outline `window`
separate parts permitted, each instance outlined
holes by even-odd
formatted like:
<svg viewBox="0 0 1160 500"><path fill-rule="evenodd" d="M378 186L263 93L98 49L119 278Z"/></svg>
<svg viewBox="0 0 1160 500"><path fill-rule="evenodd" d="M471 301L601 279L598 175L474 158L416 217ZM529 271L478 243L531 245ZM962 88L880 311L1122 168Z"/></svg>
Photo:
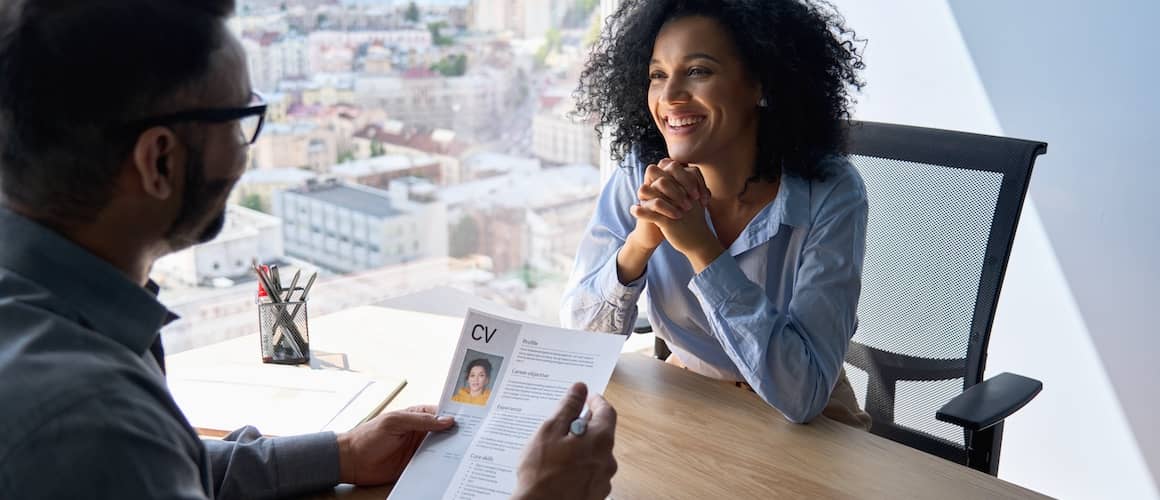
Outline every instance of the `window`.
<svg viewBox="0 0 1160 500"><path fill-rule="evenodd" d="M558 321L558 299L546 293L560 293L570 271L576 241L557 243L555 234L582 234L601 188L598 166L572 165L588 151L574 147L588 143L591 126L566 127L555 118L566 112L586 51L582 45L599 12L580 13L571 7L555 9L549 28L559 30L559 42L537 50L545 32L528 32L519 15L513 15L499 34L472 23L467 0L415 0L423 14L418 26L446 22L440 47L423 36L401 43L397 17L371 12L410 2L341 2L359 22L354 30L369 36L335 37L312 36L311 29L298 27L292 17L313 18L331 11L330 2L286 0L276 2L248 2L231 25L247 27L235 33L243 39L285 32L287 24L305 31L277 48L284 63L267 64L254 76L256 88L280 106L267 116L267 132L255 145L251 168L269 174L270 186L255 186L254 190L269 189L274 210L261 220L233 218L223 237L240 238L239 247L257 249L263 261L276 262L285 281L302 265L305 274L319 268L323 282L347 274L368 275L391 294L402 295L446 283L518 308L540 307L528 313L548 323ZM326 292L334 302L352 306L382 301L383 291L336 286ZM168 297L203 297L216 293L231 299L257 288L253 281L237 280L236 288L217 291L201 289L164 290ZM335 167L354 161L382 171L356 176ZM328 50L351 54L349 60L312 60L325 44ZM427 171L417 160L438 163L429 180L397 173ZM236 324L252 324L253 308L239 308ZM390 178L386 186L356 186L357 179ZM364 71L368 55L391 61L389 65L371 64L372 73ZM496 277L480 284L481 271ZM241 267L248 269L251 255L245 255ZM537 52L549 53L542 63L537 60ZM520 0L537 7L540 0ZM278 217L273 229L263 226ZM590 6L595 2L562 2ZM337 126L339 116L352 117ZM259 50L260 42L245 45Z"/></svg>

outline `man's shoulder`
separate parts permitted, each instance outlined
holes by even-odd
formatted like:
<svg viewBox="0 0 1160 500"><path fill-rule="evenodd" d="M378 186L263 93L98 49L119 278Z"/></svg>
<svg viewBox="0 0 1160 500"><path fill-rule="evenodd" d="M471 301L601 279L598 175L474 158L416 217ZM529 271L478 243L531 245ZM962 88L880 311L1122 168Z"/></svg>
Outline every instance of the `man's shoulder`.
<svg viewBox="0 0 1160 500"><path fill-rule="evenodd" d="M74 425L89 425L96 428L115 422L127 423L148 418L134 424L146 429L179 429L180 415L159 375L151 372L141 358L113 340L88 329L66 313L56 308L51 300L27 288L16 293L0 295L0 381L0 426L6 431L0 434L0 458L26 440L37 439L39 431L73 415L85 415L87 420ZM0 287L6 292L13 291L14 287Z"/></svg>

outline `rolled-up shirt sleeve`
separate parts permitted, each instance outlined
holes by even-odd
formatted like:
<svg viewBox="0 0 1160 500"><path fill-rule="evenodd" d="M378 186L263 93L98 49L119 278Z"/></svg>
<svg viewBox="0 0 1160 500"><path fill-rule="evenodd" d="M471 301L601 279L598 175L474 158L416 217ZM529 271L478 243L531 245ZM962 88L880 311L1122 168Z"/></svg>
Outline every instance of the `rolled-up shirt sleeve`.
<svg viewBox="0 0 1160 500"><path fill-rule="evenodd" d="M631 283L621 283L617 271L616 257L636 223L629 210L636 201L636 188L639 183L635 174L639 169L632 160L632 166L617 168L601 193L594 216L588 226L577 252L573 273L563 300L560 316L562 325L568 328L598 332L630 334L638 313L637 302L646 284L646 273Z"/></svg>
<svg viewBox="0 0 1160 500"><path fill-rule="evenodd" d="M789 304L787 310L778 310L761 287L749 279L728 251L693 278L689 285L709 320L715 337L749 384L764 400L795 422L807 422L823 410L830 397L856 324L856 310L860 292L868 207L864 188L856 175L835 180L838 184L822 202L804 242Z"/></svg>

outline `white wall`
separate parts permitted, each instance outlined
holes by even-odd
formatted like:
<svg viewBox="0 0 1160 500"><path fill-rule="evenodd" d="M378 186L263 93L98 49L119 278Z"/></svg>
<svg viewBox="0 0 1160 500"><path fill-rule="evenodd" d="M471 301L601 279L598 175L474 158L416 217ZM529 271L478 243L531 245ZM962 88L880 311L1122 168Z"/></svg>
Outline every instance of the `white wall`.
<svg viewBox="0 0 1160 500"><path fill-rule="evenodd" d="M1007 370L1043 380L1044 389L1041 395L1007 422L999 477L1046 494L1066 498L1157 498L1157 493L1138 446L1059 265L1032 199L1026 205L1013 251L992 334L987 376ZM949 6L942 0L837 0L836 4L859 36L867 39L865 80L869 83L857 109L856 118L1003 135L1002 131Z"/></svg>

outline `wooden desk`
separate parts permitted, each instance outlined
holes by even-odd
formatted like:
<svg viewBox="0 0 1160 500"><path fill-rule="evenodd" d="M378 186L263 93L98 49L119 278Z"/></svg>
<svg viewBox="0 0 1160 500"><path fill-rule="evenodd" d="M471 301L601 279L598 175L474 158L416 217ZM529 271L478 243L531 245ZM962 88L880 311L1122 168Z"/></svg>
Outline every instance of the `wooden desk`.
<svg viewBox="0 0 1160 500"><path fill-rule="evenodd" d="M614 480L613 498L617 500L677 498L724 500L738 498L928 498L951 499L1006 498L1044 498L1034 492L873 435L822 418L808 425L792 424L750 392L635 354L622 355L606 394L620 414L615 452L621 467ZM383 374L403 374L410 382L390 408L437 401L462 320L457 318L366 306L311 320L312 348L324 359L345 359L345 369ZM234 358L257 358L257 340L245 338L171 356L166 360L171 369ZM385 499L390 487L358 488L343 486L323 498ZM336 369L324 363L316 363L318 369Z"/></svg>

